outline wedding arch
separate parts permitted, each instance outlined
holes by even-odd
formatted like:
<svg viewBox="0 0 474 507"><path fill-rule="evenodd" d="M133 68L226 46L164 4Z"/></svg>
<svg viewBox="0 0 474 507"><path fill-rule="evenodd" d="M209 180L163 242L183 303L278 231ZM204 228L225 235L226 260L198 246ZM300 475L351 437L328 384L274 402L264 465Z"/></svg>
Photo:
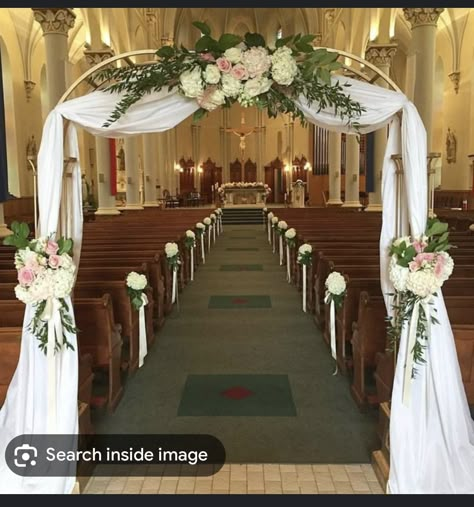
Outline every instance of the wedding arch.
<svg viewBox="0 0 474 507"><path fill-rule="evenodd" d="M434 300L439 325L433 326L427 352L427 361L412 384L411 403L407 407L402 401L405 358L407 354L407 332L401 335L392 399L390 435L391 458L389 491L393 493L474 493L474 425L471 419L461 378L453 337L442 294ZM68 99L80 84L87 82L100 70L121 59L134 66L132 58L156 55L155 49L128 52L112 57L87 71L69 88L45 122L38 160L39 235L57 233L74 239L74 261L79 264L82 235L81 173L76 125L95 135L114 138L169 130L201 108L196 99L185 96L175 88L147 92L110 121L111 113L125 96L124 92L97 90L77 98ZM389 132L383 166L382 194L383 202L383 222L380 240L380 270L382 291L386 295L387 313L393 314L388 294L394 291L389 276L389 247L395 237L409 234L420 235L425 231L428 207L426 131L415 107L390 79L369 62L349 53L317 47L364 65L375 74L372 78L342 62L343 72L324 77L332 85L340 85L347 98L362 106L357 126L336 114L333 107L320 107L302 94L292 100L305 120L333 131L349 133L366 133L388 126ZM19 434L77 433L77 342L74 333L67 336L74 349L62 349L48 361L28 327L33 314L32 305L26 305L19 363L0 414L0 449L4 450L11 439ZM74 485L75 478L21 478L10 472L0 452L0 492L70 493ZM52 387L47 380L52 366L57 383ZM401 156L403 171L398 170L393 156ZM373 84L377 78L383 79L390 89ZM347 77L344 68L360 79ZM57 416L51 422L51 413Z"/></svg>

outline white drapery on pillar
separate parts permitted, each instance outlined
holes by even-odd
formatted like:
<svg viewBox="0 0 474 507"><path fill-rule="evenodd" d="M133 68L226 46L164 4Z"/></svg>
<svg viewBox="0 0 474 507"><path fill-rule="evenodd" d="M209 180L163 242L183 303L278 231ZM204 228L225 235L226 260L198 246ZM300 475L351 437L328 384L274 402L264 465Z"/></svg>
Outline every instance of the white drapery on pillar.
<svg viewBox="0 0 474 507"><path fill-rule="evenodd" d="M409 408L402 406L401 391L406 336L402 337L395 376L391 413L391 464L389 484L391 493L474 493L474 424L470 417L457 359L453 336L441 293L436 300L439 324L432 327L432 336L427 348L428 363L419 369L421 373L412 386L412 402ZM183 97L175 91L163 91L146 95L129 109L126 114L108 128L102 126L122 96L98 91L60 105L51 112L45 124L38 163L41 233L57 231L61 198L63 162L63 118L71 120L94 134L107 137L119 137L166 130L172 128L199 108L197 102ZM416 109L403 94L383 89L376 86L341 77L332 78L350 86L343 89L366 109L359 120L361 134L389 125L389 134L383 169L383 224L380 243L381 259L381 283L384 294L391 292L388 270L388 248L395 235L395 165L390 156L397 153L402 155L407 206L411 233L418 234L425 229L427 210L426 132ZM35 339L24 329L19 364L0 415L0 457L9 440L19 433L41 433L46 420L44 371L45 357L38 350ZM57 357L63 368L69 361L68 375L60 385L61 428L67 433L77 432L77 353L67 350ZM63 231L75 240L75 259L78 263L82 232L79 221L81 197L79 162L71 165L69 213ZM350 132L346 120L337 116L329 109L318 111L318 104L310 106L303 97L296 102L310 122L338 132ZM33 492L70 492L73 481L58 480L52 489L47 481L35 480ZM77 137L74 125L69 125L67 145L77 147ZM0 461L0 491L4 490L8 472ZM31 308L27 308L25 322L31 314ZM402 111L401 132L398 115ZM26 486L20 485L17 491L24 491ZM31 394L35 389L37 396Z"/></svg>

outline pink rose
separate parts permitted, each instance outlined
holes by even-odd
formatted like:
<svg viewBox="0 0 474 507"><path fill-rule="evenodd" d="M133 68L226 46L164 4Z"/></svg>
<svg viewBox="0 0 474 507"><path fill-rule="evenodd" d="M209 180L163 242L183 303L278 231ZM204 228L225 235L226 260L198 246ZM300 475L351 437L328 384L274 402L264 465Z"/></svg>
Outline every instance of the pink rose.
<svg viewBox="0 0 474 507"><path fill-rule="evenodd" d="M417 271L420 266L415 260L409 263L409 267L410 271L414 272Z"/></svg>
<svg viewBox="0 0 474 507"><path fill-rule="evenodd" d="M436 263L435 265L434 272L437 277L441 277L442 274L445 266L446 260L444 256L438 255L436 259Z"/></svg>
<svg viewBox="0 0 474 507"><path fill-rule="evenodd" d="M54 241L52 240L48 240L45 251L47 255L53 255L57 254L59 248L58 244Z"/></svg>
<svg viewBox="0 0 474 507"><path fill-rule="evenodd" d="M241 80L241 81L247 79L248 79L249 75L247 69L241 64L235 64L230 71L230 75L236 79Z"/></svg>
<svg viewBox="0 0 474 507"><path fill-rule="evenodd" d="M211 53L207 52L208 53L201 53L201 55L200 55L203 60L208 61L214 62L215 60L214 56Z"/></svg>
<svg viewBox="0 0 474 507"><path fill-rule="evenodd" d="M51 268L56 269L61 265L62 261L61 256L57 255L51 255L48 260L48 263Z"/></svg>
<svg viewBox="0 0 474 507"><path fill-rule="evenodd" d="M18 271L18 280L21 285L26 287L30 286L33 282L35 278L35 274L34 273L31 269L24 267Z"/></svg>
<svg viewBox="0 0 474 507"><path fill-rule="evenodd" d="M229 73L232 67L231 62L227 59L223 57L221 57L216 60L216 64L219 69L222 73Z"/></svg>
<svg viewBox="0 0 474 507"><path fill-rule="evenodd" d="M421 253L427 245L427 243L422 241L416 240L413 243L413 247L414 247L417 253Z"/></svg>

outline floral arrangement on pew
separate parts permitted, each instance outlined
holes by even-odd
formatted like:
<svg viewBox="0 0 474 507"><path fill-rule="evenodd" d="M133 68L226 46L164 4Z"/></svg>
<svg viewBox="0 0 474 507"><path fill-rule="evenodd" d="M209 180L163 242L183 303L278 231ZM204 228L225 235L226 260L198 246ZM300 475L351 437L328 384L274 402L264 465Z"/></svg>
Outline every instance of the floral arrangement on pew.
<svg viewBox="0 0 474 507"><path fill-rule="evenodd" d="M204 239L204 235L206 228L205 224L201 222L197 222L195 226L196 237L200 238L201 244L201 254L203 263L205 263L205 256Z"/></svg>
<svg viewBox="0 0 474 507"><path fill-rule="evenodd" d="M326 292L324 302L330 306L330 340L332 357L336 362L336 367L333 375L336 375L338 371L337 364L336 339L336 319L335 317L336 309L342 307L343 302L346 294L346 281L343 275L337 271L333 271L328 276L325 282Z"/></svg>
<svg viewBox="0 0 474 507"><path fill-rule="evenodd" d="M191 230L187 230L185 233L185 237L184 241L185 247L189 249L190 253L190 278L192 282L194 279L194 249L196 245L196 234Z"/></svg>
<svg viewBox="0 0 474 507"><path fill-rule="evenodd" d="M272 237L272 252L276 254L276 234L278 227L279 218L277 216L273 216L271 219Z"/></svg>
<svg viewBox="0 0 474 507"><path fill-rule="evenodd" d="M177 296L177 272L181 263L178 245L174 242L169 242L165 244L165 252L168 264L171 269L173 274L172 287L172 303L176 302Z"/></svg>
<svg viewBox="0 0 474 507"><path fill-rule="evenodd" d="M223 212L221 208L219 207L220 208L215 208L217 209L213 212L216 214L217 218L217 233L220 234L223 232L223 228L222 221Z"/></svg>
<svg viewBox="0 0 474 507"><path fill-rule="evenodd" d="M307 310L307 266L310 266L312 263L312 247L309 243L304 243L299 247L298 252L297 261L302 267L303 273L302 277L303 281L302 295L303 303L302 301L303 311L306 312Z"/></svg>
<svg viewBox="0 0 474 507"><path fill-rule="evenodd" d="M267 213L267 222L268 240L269 244L273 243L272 242L271 229L272 231L271 220L272 220L274 216L273 211L272 213L271 211Z"/></svg>
<svg viewBox="0 0 474 507"><path fill-rule="evenodd" d="M405 404L409 404L411 388L411 381L415 378L417 370L414 365L425 363L424 352L430 338L430 326L439 323L433 314L433 305L437 292L450 277L454 267L454 261L447 251L453 246L448 243L448 224L441 222L437 219L428 219L425 233L419 237L406 236L395 239L390 248L390 254L389 275L395 289L393 309L395 314L394 319L389 321L388 333L393 346L399 342L405 324L409 322L408 329L407 349L403 393L403 400Z"/></svg>
<svg viewBox="0 0 474 507"><path fill-rule="evenodd" d="M337 52L330 52L323 48L314 49L312 45L315 35L293 35L277 40L274 48L270 48L261 34L247 32L243 38L236 34L224 33L217 39L212 38L209 26L202 22L196 21L192 24L202 33L193 50L180 46L163 46L156 53L160 60L147 65L105 69L100 72L100 78L111 83L105 91L123 93L122 98L104 126L108 126L119 118L131 106L148 93L166 88L171 89L177 88L182 95L197 101L200 107L194 114L194 119L198 120L219 106L230 107L237 102L243 107L256 106L261 109L266 109L269 117L275 117L279 114L290 114L305 122L304 112L297 106L297 99L302 96L308 104L317 102L321 109L330 108L353 124L360 115L361 106L344 93L345 86L331 80L331 73L341 68Z"/></svg>
<svg viewBox="0 0 474 507"><path fill-rule="evenodd" d="M211 245L211 237L212 223L212 219L209 217L205 217L203 220L204 226L205 224L207 234L208 242L208 251L210 251Z"/></svg>
<svg viewBox="0 0 474 507"><path fill-rule="evenodd" d="M216 237L217 219L217 217L215 213L211 213L210 216L210 218L212 222L212 231L213 241L215 244Z"/></svg>
<svg viewBox="0 0 474 507"><path fill-rule="evenodd" d="M279 237L279 254L280 266L284 265L283 264L283 238L288 228L288 225L286 221L282 220L277 223L276 232L278 233Z"/></svg>
<svg viewBox="0 0 474 507"><path fill-rule="evenodd" d="M15 267L18 272L18 284L15 288L15 296L26 305L31 304L35 309L34 316L29 324L28 330L39 340L39 348L49 356L59 351L64 347L74 350L73 346L68 340L65 331L74 335L78 331L69 313L69 308L66 298L71 294L74 284L76 267L72 259L73 241L67 238L61 237L55 241L54 235L29 240L30 231L27 224L14 221L11 225L12 234L3 239L3 245L14 246L17 250L14 257Z"/></svg>
<svg viewBox="0 0 474 507"><path fill-rule="evenodd" d="M133 307L139 312L139 368L144 364L144 359L147 354L147 345L146 328L144 306L148 305L148 299L145 293L145 290L148 286L148 281L145 275L133 271L128 274L126 279L127 291Z"/></svg>
<svg viewBox="0 0 474 507"><path fill-rule="evenodd" d="M291 273L290 250L296 247L296 231L293 227L286 230L284 235L286 244L287 268L287 279L288 283L291 283Z"/></svg>
<svg viewBox="0 0 474 507"><path fill-rule="evenodd" d="M266 229L267 219L268 210L267 207L264 207L262 210L263 228Z"/></svg>

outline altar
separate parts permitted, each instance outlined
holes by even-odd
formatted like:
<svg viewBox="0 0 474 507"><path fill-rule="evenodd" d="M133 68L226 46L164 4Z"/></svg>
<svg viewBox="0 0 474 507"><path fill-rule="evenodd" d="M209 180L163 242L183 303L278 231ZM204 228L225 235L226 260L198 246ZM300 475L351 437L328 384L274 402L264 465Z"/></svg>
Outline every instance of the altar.
<svg viewBox="0 0 474 507"><path fill-rule="evenodd" d="M224 201L226 207L238 206L240 207L248 205L255 207L264 207L266 203L266 195L265 188L263 187L239 188L236 187L232 188L225 188L223 193Z"/></svg>

